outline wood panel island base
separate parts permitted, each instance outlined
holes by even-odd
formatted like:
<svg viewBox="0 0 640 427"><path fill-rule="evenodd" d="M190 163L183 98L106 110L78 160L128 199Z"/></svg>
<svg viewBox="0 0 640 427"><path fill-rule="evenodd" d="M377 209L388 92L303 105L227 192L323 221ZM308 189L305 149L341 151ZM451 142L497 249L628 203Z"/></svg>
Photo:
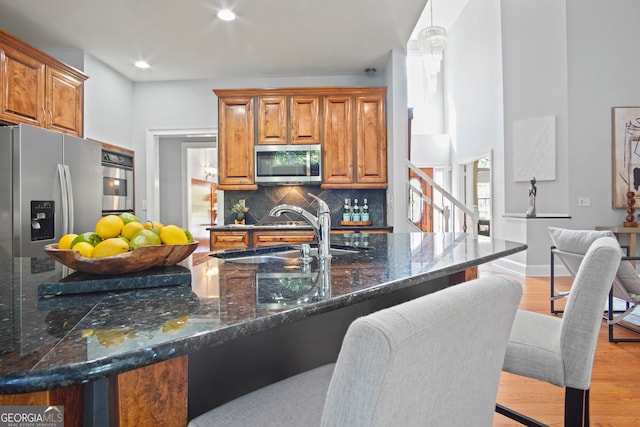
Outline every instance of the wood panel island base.
<svg viewBox="0 0 640 427"><path fill-rule="evenodd" d="M195 266L186 260L192 276L191 284L103 294L88 294L45 299L37 297L37 284L63 274L61 266L47 259L21 258L0 261L0 278L10 284L0 296L0 317L14 320L0 323L0 405L64 405L66 426L184 426L189 419L238 396L304 370L335 361L348 325L357 317L432 292L474 277L476 266L526 249L526 245L494 239L460 234L411 233L371 235L369 248L355 248L352 253L336 255L329 262L302 264L297 260L249 264L215 256ZM107 384L101 397L86 393L100 384ZM332 236L332 245L343 247L346 242L339 236ZM97 421L94 412L107 407L103 419ZM264 249L258 248L246 251L253 254ZM83 404L83 395L91 397Z"/></svg>

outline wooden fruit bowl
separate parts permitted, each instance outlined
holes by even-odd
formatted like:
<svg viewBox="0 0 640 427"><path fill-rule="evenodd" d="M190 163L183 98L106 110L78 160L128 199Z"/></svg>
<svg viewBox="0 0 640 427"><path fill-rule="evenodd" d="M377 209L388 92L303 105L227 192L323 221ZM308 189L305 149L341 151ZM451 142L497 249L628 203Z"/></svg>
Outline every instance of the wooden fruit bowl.
<svg viewBox="0 0 640 427"><path fill-rule="evenodd" d="M50 257L64 265L77 271L93 274L104 275L112 275L142 271L152 267L173 265L183 260L193 253L198 246L198 241L192 243L177 245L160 245L144 246L135 250L108 257L98 258L87 258L81 255L79 251L58 249L58 244L56 243L45 246L45 251Z"/></svg>

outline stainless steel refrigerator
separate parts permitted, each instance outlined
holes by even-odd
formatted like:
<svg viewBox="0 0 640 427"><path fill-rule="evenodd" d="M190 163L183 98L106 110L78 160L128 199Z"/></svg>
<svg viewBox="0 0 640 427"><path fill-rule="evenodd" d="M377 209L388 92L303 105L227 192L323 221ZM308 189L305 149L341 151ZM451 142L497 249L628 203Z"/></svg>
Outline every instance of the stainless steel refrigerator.
<svg viewBox="0 0 640 427"><path fill-rule="evenodd" d="M17 126L0 127L0 256L21 256L25 257L44 256L44 245L57 242L64 233L78 233L94 230L96 221L101 217L102 195L101 145L96 142L36 127L21 124Z"/></svg>

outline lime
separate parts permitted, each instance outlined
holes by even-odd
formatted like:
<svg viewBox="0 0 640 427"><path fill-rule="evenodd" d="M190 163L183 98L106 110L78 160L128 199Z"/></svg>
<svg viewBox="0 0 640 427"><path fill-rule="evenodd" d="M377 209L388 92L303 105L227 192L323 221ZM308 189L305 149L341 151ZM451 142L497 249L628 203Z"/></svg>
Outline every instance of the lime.
<svg viewBox="0 0 640 427"><path fill-rule="evenodd" d="M188 243L188 239L186 234L183 229L175 225L168 225L163 227L159 231L159 235L161 240L163 244L184 244Z"/></svg>
<svg viewBox="0 0 640 427"><path fill-rule="evenodd" d="M77 234L69 233L71 234L66 234L59 239L58 245L58 249L64 249L66 250L71 249L71 244L73 241L77 236Z"/></svg>
<svg viewBox="0 0 640 427"><path fill-rule="evenodd" d="M84 242L77 242L73 247L73 249L79 251L82 256L87 258L91 258L94 248L90 243Z"/></svg>
<svg viewBox="0 0 640 427"><path fill-rule="evenodd" d="M121 232L121 235L129 240L130 240L140 231L146 228L140 223L138 222L128 222L130 223L125 224Z"/></svg>
<svg viewBox="0 0 640 427"><path fill-rule="evenodd" d="M106 215L99 220L96 224L96 233L103 239L111 238L116 237L120 234L124 226L123 220L119 216L113 215Z"/></svg>
<svg viewBox="0 0 640 427"><path fill-rule="evenodd" d="M130 241L130 247L133 251L143 246L159 245L162 243L159 236L157 234L150 230L145 229L138 232Z"/></svg>
<svg viewBox="0 0 640 427"><path fill-rule="evenodd" d="M138 217L132 213L128 212L124 212L119 215L119 216L125 225L131 222L135 222L140 223L140 221Z"/></svg>
<svg viewBox="0 0 640 427"><path fill-rule="evenodd" d="M86 232L81 234L80 234L75 238L73 240L70 246L73 250L74 249L76 244L80 242L85 242L90 244L94 246L102 240L99 235L94 232Z"/></svg>
<svg viewBox="0 0 640 427"><path fill-rule="evenodd" d="M192 234L188 229L184 228L183 230L185 233L187 237L188 242L190 243L194 242L194 239Z"/></svg>
<svg viewBox="0 0 640 427"><path fill-rule="evenodd" d="M108 238L97 244L93 250L92 257L96 258L100 258L107 257L130 251L129 250L129 245L123 239L116 237L112 238Z"/></svg>

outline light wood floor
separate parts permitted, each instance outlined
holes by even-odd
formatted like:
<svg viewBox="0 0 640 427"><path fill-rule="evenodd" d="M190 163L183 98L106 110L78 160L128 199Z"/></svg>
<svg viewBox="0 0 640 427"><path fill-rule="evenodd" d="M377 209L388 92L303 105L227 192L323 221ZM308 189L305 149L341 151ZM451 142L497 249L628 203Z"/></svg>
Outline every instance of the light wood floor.
<svg viewBox="0 0 640 427"><path fill-rule="evenodd" d="M603 322L601 328L594 362L590 395L591 415L591 427L609 426L622 427L640 426L640 343L608 343L607 325ZM564 389L542 382L506 373L502 373L497 402L532 417L551 426L563 426L563 410ZM517 276L523 285L523 297L520 304L521 309L549 314L549 277L526 277ZM520 425L496 413L494 420L493 427L514 426ZM491 274L504 274L504 272L488 267L479 268L479 276ZM570 278L560 278L559 289L569 289ZM635 335L623 330L615 335Z"/></svg>

